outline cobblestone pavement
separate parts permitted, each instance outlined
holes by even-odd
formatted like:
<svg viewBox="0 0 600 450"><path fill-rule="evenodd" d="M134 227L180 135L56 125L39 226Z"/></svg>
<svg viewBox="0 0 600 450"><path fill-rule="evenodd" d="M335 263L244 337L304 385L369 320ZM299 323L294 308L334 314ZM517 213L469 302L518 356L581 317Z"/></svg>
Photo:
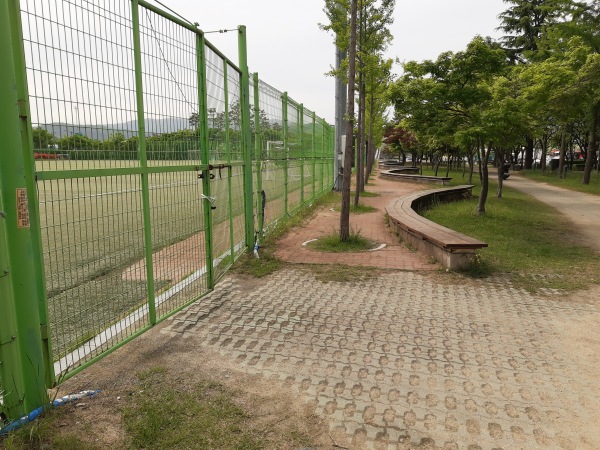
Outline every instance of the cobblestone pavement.
<svg viewBox="0 0 600 450"><path fill-rule="evenodd" d="M442 448L447 449L600 449L598 410L600 396L596 383L598 367L578 358L565 343L569 336L554 323L599 323L600 309L596 304L576 303L531 295L524 291L488 281L448 284L431 275L400 271L358 283L319 282L308 272L286 268L252 287L234 278L225 279L214 292L174 317L162 331L219 351L225 360L235 362L241 370L281 380L314 405L316 413L329 419L332 439L338 446L356 449Z"/></svg>

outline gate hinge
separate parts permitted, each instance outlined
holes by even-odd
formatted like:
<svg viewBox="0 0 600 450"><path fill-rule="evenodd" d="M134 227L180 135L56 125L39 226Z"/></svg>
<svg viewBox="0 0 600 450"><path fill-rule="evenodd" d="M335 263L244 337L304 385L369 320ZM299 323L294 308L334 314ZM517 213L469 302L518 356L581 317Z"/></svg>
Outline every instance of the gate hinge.
<svg viewBox="0 0 600 450"><path fill-rule="evenodd" d="M24 100L18 100L18 104L19 116L21 118L26 118L28 117L28 113L27 102Z"/></svg>

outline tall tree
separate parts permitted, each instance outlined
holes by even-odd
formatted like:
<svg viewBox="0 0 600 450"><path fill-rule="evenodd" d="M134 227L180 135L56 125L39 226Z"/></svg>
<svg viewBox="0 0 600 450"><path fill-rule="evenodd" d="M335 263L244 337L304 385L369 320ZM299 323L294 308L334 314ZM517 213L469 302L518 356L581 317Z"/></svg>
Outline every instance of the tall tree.
<svg viewBox="0 0 600 450"><path fill-rule="evenodd" d="M365 163L367 159L367 131L369 127L367 123L367 80L372 72L380 71L380 66L384 61L382 56L392 38L388 26L393 23L393 13L395 5L395 0L359 0L358 9L358 48L357 52L358 64L358 124L357 131L356 188L354 202L358 206L360 193L364 191L364 187L366 176L366 170Z"/></svg>
<svg viewBox="0 0 600 450"><path fill-rule="evenodd" d="M501 21L500 29L506 33L502 40L510 59L514 63L525 63L540 58L539 46L546 28L563 19L572 9L574 5L573 0L503 0L512 6L498 16ZM535 140L528 135L524 137L525 143L525 169L532 169Z"/></svg>
<svg viewBox="0 0 600 450"><path fill-rule="evenodd" d="M546 27L564 18L574 6L574 2L570 0L504 0L510 7L498 16L501 22L499 29L507 33L501 40L513 62L523 63L529 61L539 49L539 44Z"/></svg>
<svg viewBox="0 0 600 450"><path fill-rule="evenodd" d="M342 197L340 219L340 241L345 242L349 240L350 236L350 198L352 158L354 146L353 140L354 120L355 88L356 64L357 17L357 6L358 0L351 0L350 29L350 43L348 53L348 101L346 139L346 145L344 159L342 186Z"/></svg>
<svg viewBox="0 0 600 450"><path fill-rule="evenodd" d="M484 213L488 187L487 160L492 145L483 146L489 142L489 132L483 119L485 110L490 108L492 100L492 86L494 79L505 71L506 67L504 51L481 37L476 37L468 45L465 51L455 53L447 52L440 55L435 61L411 62L404 65L405 75L393 84L390 94L395 106L397 116L405 118L404 122L417 136L419 142L428 144L431 149L448 149L458 145L470 148L477 144L482 162L482 190L477 211L480 215Z"/></svg>

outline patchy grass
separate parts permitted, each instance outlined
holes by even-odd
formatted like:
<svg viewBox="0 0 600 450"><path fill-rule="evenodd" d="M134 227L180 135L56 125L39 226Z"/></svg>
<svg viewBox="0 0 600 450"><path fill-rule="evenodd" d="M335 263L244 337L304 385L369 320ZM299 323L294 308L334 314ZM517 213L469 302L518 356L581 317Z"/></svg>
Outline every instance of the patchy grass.
<svg viewBox="0 0 600 450"><path fill-rule="evenodd" d="M322 282L353 282L369 280L378 278L384 270L370 267L339 265L340 264L325 265L321 265L312 264L302 266L307 267L314 275L316 279Z"/></svg>
<svg viewBox="0 0 600 450"><path fill-rule="evenodd" d="M131 405L123 411L123 421L131 448L160 449L175 448L206 448L259 450L265 446L258 432L245 425L250 415L233 402L234 394L218 382L204 381L182 389L164 380L166 369L158 368L139 374L140 389Z"/></svg>
<svg viewBox="0 0 600 450"><path fill-rule="evenodd" d="M25 425L19 429L0 438L0 448L8 450L52 449L50 448L65 450L101 450L101 447L96 446L82 440L74 433L68 431L62 427L60 423L68 413L72 405L68 405L58 408L52 408L42 414L42 416L33 422ZM56 431L60 428L60 432Z"/></svg>
<svg viewBox="0 0 600 450"><path fill-rule="evenodd" d="M370 213L371 212L377 211L377 208L359 203L358 205L351 204L350 208L350 212L356 214Z"/></svg>
<svg viewBox="0 0 600 450"><path fill-rule="evenodd" d="M479 277L497 273L507 273L515 285L525 288L533 292L541 288L562 289L568 291L576 290L600 282L599 275L595 269L600 266L600 257L589 249L576 244L570 237L570 226L566 220L557 214L554 209L524 194L504 186L502 199L497 199L494 194L496 187L495 180L490 179L490 193L486 206L486 215L478 216L475 212L477 202L478 188L474 188L474 198L468 200L434 206L422 214L430 220L481 240L489 244L489 248L480 250L478 261L465 273Z"/></svg>
<svg viewBox="0 0 600 450"><path fill-rule="evenodd" d="M232 272L252 276L257 278L261 278L277 271L284 265L284 262L274 256L272 248L272 245L265 245L259 249L259 256L258 260L253 254L248 253L241 255L233 267Z"/></svg>
<svg viewBox="0 0 600 450"><path fill-rule="evenodd" d="M372 212L377 211L377 208L360 203L358 205L354 205L354 203L350 203L350 213L357 214L369 213ZM341 209L342 208L338 205L333 208L338 213Z"/></svg>
<svg viewBox="0 0 600 450"><path fill-rule="evenodd" d="M450 169L448 176L452 178L447 186L455 186L468 184L469 180L469 176L468 167L464 174L462 168L458 169ZM427 166L423 166L423 175L430 176L435 176L435 172L434 169ZM477 167L475 167L475 172L473 173L472 184L476 185L480 185L479 176ZM440 166L437 176L442 177L446 177L446 170L445 166ZM431 183L433 187L444 187L436 184ZM491 175L490 180L495 176Z"/></svg>
<svg viewBox="0 0 600 450"><path fill-rule="evenodd" d="M278 222L266 235L260 244L258 260L254 255L249 253L241 256L233 266L231 272L252 276L258 278L266 276L279 270L285 263L274 256L274 253L276 241L294 227L301 226L313 217L319 208L328 205L332 205L339 201L340 196L339 193L331 192L317 199L311 206L299 211L296 215L288 217Z"/></svg>
<svg viewBox="0 0 600 450"><path fill-rule="evenodd" d="M366 191L364 191L360 193L360 197L378 197L381 195L378 193Z"/></svg>
<svg viewBox="0 0 600 450"><path fill-rule="evenodd" d="M339 235L338 233L334 233L322 237L315 241L307 245L317 251L338 253L343 252L359 252L369 250L375 247L375 243L360 235L360 232L351 232L348 241L340 241Z"/></svg>
<svg viewBox="0 0 600 450"><path fill-rule="evenodd" d="M540 170L528 170L526 171L515 172L535 181L545 182L562 188L596 195L600 195L600 173L596 171L592 172L589 186L582 184L583 172L577 171L568 171L563 179L559 178L558 173L549 171L543 172Z"/></svg>

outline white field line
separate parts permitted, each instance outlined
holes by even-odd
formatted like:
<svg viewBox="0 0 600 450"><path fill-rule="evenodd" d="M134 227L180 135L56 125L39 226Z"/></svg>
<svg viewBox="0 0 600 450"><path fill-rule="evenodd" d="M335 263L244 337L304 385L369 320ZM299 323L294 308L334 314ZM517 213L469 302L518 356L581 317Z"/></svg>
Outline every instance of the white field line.
<svg viewBox="0 0 600 450"><path fill-rule="evenodd" d="M145 304L117 323L106 329L69 354L54 363L54 371L56 375L61 374L91 353L95 351L115 336L123 331L147 315L149 306ZM197 280L206 273L206 266L204 266L162 294L155 298L155 306L157 307ZM230 255L229 251L213 260L213 267L216 267L224 259ZM234 248L234 252L238 252L244 245L244 243L237 243Z"/></svg>
<svg viewBox="0 0 600 450"><path fill-rule="evenodd" d="M82 196L72 197L71 200L100 197L110 195L122 194L136 192L141 192L142 190L140 187L135 189L131 189L118 191L105 192L97 194L81 195ZM184 186L188 186L198 184L195 182L181 182L179 183L174 183L159 185L149 186L148 191L153 190L172 187Z"/></svg>

